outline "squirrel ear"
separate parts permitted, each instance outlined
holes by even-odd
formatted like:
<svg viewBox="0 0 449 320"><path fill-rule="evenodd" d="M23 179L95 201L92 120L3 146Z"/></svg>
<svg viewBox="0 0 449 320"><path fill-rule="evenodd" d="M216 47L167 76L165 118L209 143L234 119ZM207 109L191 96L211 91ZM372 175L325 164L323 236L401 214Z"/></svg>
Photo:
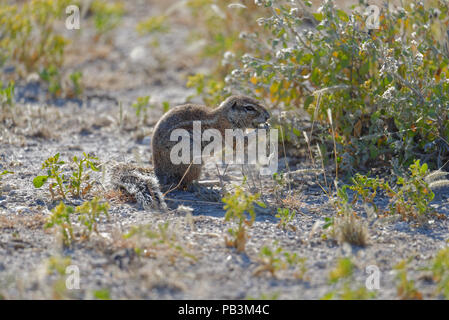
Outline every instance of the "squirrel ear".
<svg viewBox="0 0 449 320"><path fill-rule="evenodd" d="M237 106L237 101L234 101L231 106L231 109L235 110Z"/></svg>

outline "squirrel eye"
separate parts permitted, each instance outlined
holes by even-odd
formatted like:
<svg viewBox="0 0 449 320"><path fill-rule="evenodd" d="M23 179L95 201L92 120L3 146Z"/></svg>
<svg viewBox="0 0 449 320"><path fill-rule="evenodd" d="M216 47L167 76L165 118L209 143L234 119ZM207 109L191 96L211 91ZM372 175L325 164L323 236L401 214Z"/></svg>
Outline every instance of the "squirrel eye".
<svg viewBox="0 0 449 320"><path fill-rule="evenodd" d="M249 111L256 111L254 107L250 105L247 105L243 107L246 109L244 110Z"/></svg>

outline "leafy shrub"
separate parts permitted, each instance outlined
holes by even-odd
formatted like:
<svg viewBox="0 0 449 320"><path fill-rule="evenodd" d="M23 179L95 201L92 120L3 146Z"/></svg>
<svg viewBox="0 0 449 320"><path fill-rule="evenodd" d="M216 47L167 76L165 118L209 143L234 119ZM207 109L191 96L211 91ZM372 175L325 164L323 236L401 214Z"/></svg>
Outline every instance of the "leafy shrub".
<svg viewBox="0 0 449 320"><path fill-rule="evenodd" d="M70 295L70 290L68 290L66 283L66 273L67 269L71 264L72 262L70 257L58 256L50 256L46 262L46 273L49 275L56 275L57 277L51 286L51 299L73 299L74 297Z"/></svg>
<svg viewBox="0 0 449 320"><path fill-rule="evenodd" d="M75 212L79 214L78 217L78 221L82 227L81 239L89 239L89 238L93 231L98 233L98 222L103 214L106 218L108 215L109 203L100 203L98 198L96 197L90 201L86 201L81 205L76 207Z"/></svg>
<svg viewBox="0 0 449 320"><path fill-rule="evenodd" d="M83 75L80 71L76 71L76 72L71 73L69 77L71 81L73 89L71 95L72 96L79 96L81 95L83 91L82 80Z"/></svg>
<svg viewBox="0 0 449 320"><path fill-rule="evenodd" d="M379 19L379 29L367 30L366 17L355 10L349 15L336 7L333 1L323 1L319 11L310 18L309 1L256 1L265 8L270 17L257 19L262 28L250 36L246 48L252 48L242 55L236 53L241 59L240 66L231 71L226 79L227 88L264 98L279 106L295 111L302 109L308 112L312 120L329 129L327 110L331 109L335 132L328 130L323 131L323 139L330 143L335 138L337 149L337 160L341 169L348 170L369 164L385 165L389 162L396 167L407 166L416 158L422 157L433 166L441 164L449 156L448 95L449 88L448 73L449 53L445 44L445 29L448 24L448 1L438 1L435 8L426 8L421 1L409 1L401 8L383 7ZM312 28L305 26L315 20L316 27Z"/></svg>
<svg viewBox="0 0 449 320"><path fill-rule="evenodd" d="M410 176L407 178L399 177L397 183L400 186L398 192L393 192L393 196L391 200L390 211L398 213L405 219L409 218L418 219L435 211L430 206L430 202L434 199L434 194L425 179L428 173L428 169L427 164L420 165L420 161L416 160L410 167ZM387 188L387 192L391 194L392 190Z"/></svg>

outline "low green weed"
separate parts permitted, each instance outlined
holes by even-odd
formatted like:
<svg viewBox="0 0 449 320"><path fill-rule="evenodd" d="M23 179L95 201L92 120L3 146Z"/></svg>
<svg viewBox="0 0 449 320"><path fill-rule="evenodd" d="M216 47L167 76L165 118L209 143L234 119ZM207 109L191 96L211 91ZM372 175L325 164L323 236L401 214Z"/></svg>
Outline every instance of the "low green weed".
<svg viewBox="0 0 449 320"><path fill-rule="evenodd" d="M49 184L49 190L53 201L58 195L67 200L67 193L70 192L73 197L85 197L92 188L89 172L99 170L97 162L98 158L89 154L83 153L84 158L79 158L75 156L72 159L72 165L76 166L70 176L64 174L63 166L67 163L64 161L60 160L60 153L58 153L44 161L41 168L47 171L47 175L37 176L33 179L33 184L35 188L41 188L49 179L54 181Z"/></svg>
<svg viewBox="0 0 449 320"><path fill-rule="evenodd" d="M296 253L291 253L286 251L280 246L275 243L273 248L269 246L263 246L260 251L259 256L260 266L258 266L254 272L254 275L258 275L264 272L268 271L272 276L276 276L278 271L283 270L290 268L295 270L294 274L296 278L301 279L305 279L305 274L307 270L305 265L306 259L298 256Z"/></svg>
<svg viewBox="0 0 449 320"><path fill-rule="evenodd" d="M237 249L237 251L241 252L245 251L245 247L248 237L246 227L251 227L255 220L255 213L254 204L256 203L262 207L266 207L263 202L258 201L260 194L252 194L245 192L241 186L237 186L233 194L229 194L221 199L225 203L224 210L226 210L225 217L225 221L235 221L237 224L237 228L228 228L228 235L232 238L225 237L225 241L226 245ZM246 214L250 214L250 219L248 219Z"/></svg>
<svg viewBox="0 0 449 320"><path fill-rule="evenodd" d="M355 266L350 258L340 258L337 262L336 266L329 274L329 283L335 287L335 289L325 294L321 299L324 300L338 299L345 300L362 300L371 299L375 297L375 292L371 292L366 289L365 285L357 287L358 286L354 286L355 281L353 273L354 273Z"/></svg>
<svg viewBox="0 0 449 320"><path fill-rule="evenodd" d="M284 230L290 229L294 231L296 230L296 227L293 225L291 223L296 215L296 211L295 210L291 210L287 208L278 208L278 212L275 216L275 217L280 219L278 226Z"/></svg>
<svg viewBox="0 0 449 320"><path fill-rule="evenodd" d="M406 177L397 177L396 188L390 187L389 183L380 178L369 178L363 175L357 174L352 180L352 185L346 185L337 189L337 196L336 207L338 213L353 211L352 206L360 199L366 204L371 205L377 214L398 214L405 220L411 220L421 222L435 212L429 203L434 199L434 194L430 188L426 178L429 172L427 164L420 164L420 160L416 160L409 166L409 175ZM380 210L374 202L378 194L381 190L386 196L390 198L388 209ZM351 202L349 202L349 197L347 193L347 188L355 192Z"/></svg>
<svg viewBox="0 0 449 320"><path fill-rule="evenodd" d="M410 259L408 260L403 260L394 266L397 273L396 278L398 282L397 287L397 294L400 299L407 300L422 300L422 293L416 289L414 281L408 279L408 266Z"/></svg>
<svg viewBox="0 0 449 320"><path fill-rule="evenodd" d="M102 203L96 196L93 200L84 202L82 205L75 207L65 205L62 201L52 210L52 213L44 226L45 229L56 228L61 232L63 245L67 247L71 245L75 241L81 241L88 240L93 232L98 233L98 223L103 216L107 218L109 217L108 211L109 207L109 203ZM79 223L79 228L74 225L75 221Z"/></svg>
<svg viewBox="0 0 449 320"><path fill-rule="evenodd" d="M156 228L152 225L145 225L133 226L128 233L124 235L124 239L136 239L135 251L139 255L147 257L152 257L158 255L158 253L163 254L169 254L169 258L174 262L174 259L179 255L189 258L193 261L198 260L195 256L187 251L184 247L179 244L175 233L170 227L169 221L164 223L159 223Z"/></svg>
<svg viewBox="0 0 449 320"><path fill-rule="evenodd" d="M15 87L14 82L10 82L6 87L2 87L4 86L0 80L0 105L3 111L6 107L10 108L14 106L14 95Z"/></svg>
<svg viewBox="0 0 449 320"><path fill-rule="evenodd" d="M449 248L447 247L437 252L436 256L433 259L429 268L433 275L433 279L437 284L437 293L440 293L444 295L445 299L449 299Z"/></svg>

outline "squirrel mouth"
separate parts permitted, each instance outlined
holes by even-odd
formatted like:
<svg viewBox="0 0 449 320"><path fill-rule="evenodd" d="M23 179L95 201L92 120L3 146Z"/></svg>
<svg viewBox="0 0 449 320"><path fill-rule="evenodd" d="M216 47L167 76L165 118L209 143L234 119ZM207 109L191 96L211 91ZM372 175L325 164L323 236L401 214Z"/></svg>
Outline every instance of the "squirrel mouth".
<svg viewBox="0 0 449 320"><path fill-rule="evenodd" d="M268 122L263 122L265 123L254 123L254 128L259 129L266 129L266 130L270 129L270 126Z"/></svg>

